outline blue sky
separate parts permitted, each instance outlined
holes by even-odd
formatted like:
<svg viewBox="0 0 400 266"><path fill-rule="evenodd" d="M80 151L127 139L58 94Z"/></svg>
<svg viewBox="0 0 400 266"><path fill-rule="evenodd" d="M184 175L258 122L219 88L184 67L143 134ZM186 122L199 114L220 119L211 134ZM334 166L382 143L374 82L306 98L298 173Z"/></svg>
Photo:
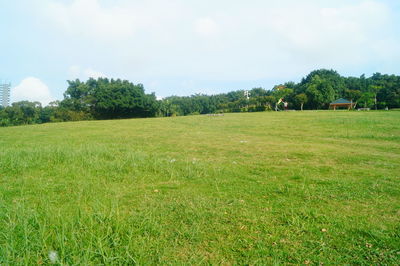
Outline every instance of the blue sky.
<svg viewBox="0 0 400 266"><path fill-rule="evenodd" d="M60 99L67 86L66 80L78 78L85 80L90 77L105 77L127 79L135 83L143 83L147 92L155 92L157 96L186 95L197 93L206 93L210 94L257 87L269 89L274 85L287 81L298 81L312 70L320 68L332 68L347 76L370 75L375 72L400 74L400 0L339 0L335 1L313 0L282 0L278 1L260 0L237 1L233 0L196 1L186 0L0 0L0 58L0 78L13 82L12 100L38 100L45 104L52 100Z"/></svg>

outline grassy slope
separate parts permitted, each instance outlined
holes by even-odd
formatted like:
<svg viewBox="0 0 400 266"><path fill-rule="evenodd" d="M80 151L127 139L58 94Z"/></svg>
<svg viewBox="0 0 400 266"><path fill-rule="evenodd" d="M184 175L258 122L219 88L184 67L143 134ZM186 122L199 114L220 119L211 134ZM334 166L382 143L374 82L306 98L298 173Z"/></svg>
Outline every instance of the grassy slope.
<svg viewBox="0 0 400 266"><path fill-rule="evenodd" d="M69 264L175 263L310 263L340 264L347 263L369 263L394 264L400 261L400 112L283 112L278 113L230 114L220 117L195 116L189 117L67 123L5 128L0 129L0 264L22 264L49 263L48 252L55 249L59 255L59 262Z"/></svg>

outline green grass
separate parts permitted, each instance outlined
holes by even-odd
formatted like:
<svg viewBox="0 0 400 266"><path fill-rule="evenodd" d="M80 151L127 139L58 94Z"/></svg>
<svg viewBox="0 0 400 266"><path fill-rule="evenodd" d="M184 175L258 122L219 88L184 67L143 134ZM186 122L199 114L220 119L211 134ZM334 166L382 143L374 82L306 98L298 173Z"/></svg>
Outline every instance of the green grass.
<svg viewBox="0 0 400 266"><path fill-rule="evenodd" d="M400 112L322 112L296 112L229 114L222 117L197 116L172 118L79 122L0 128L0 265L49 264L49 252L57 251L57 263L63 265L94 264L308 264L400 264Z"/></svg>

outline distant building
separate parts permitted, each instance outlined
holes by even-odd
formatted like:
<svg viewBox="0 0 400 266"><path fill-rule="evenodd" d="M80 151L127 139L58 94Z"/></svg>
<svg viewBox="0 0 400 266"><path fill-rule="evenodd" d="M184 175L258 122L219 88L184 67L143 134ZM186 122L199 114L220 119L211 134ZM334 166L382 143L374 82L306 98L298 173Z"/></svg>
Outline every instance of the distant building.
<svg viewBox="0 0 400 266"><path fill-rule="evenodd" d="M10 102L10 92L11 84L9 83L0 83L0 106L6 107L9 106Z"/></svg>

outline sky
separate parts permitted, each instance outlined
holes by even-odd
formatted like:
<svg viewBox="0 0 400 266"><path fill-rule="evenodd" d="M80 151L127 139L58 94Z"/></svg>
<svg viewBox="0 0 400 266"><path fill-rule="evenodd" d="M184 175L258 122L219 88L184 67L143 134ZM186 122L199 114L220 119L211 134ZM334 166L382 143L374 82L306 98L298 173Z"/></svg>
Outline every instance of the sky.
<svg viewBox="0 0 400 266"><path fill-rule="evenodd" d="M42 0L0 0L0 80L12 82L11 101L25 100L38 101L45 105L54 100L61 100L68 85L66 80L104 77L127 79L135 83L142 83L147 93L155 92L158 97L174 95L189 95L197 93L215 94L235 90L259 87L270 89L275 85L288 81L298 82L312 70L321 68L334 69L344 76L370 75L376 72L400 75L400 0L246 0Z"/></svg>

